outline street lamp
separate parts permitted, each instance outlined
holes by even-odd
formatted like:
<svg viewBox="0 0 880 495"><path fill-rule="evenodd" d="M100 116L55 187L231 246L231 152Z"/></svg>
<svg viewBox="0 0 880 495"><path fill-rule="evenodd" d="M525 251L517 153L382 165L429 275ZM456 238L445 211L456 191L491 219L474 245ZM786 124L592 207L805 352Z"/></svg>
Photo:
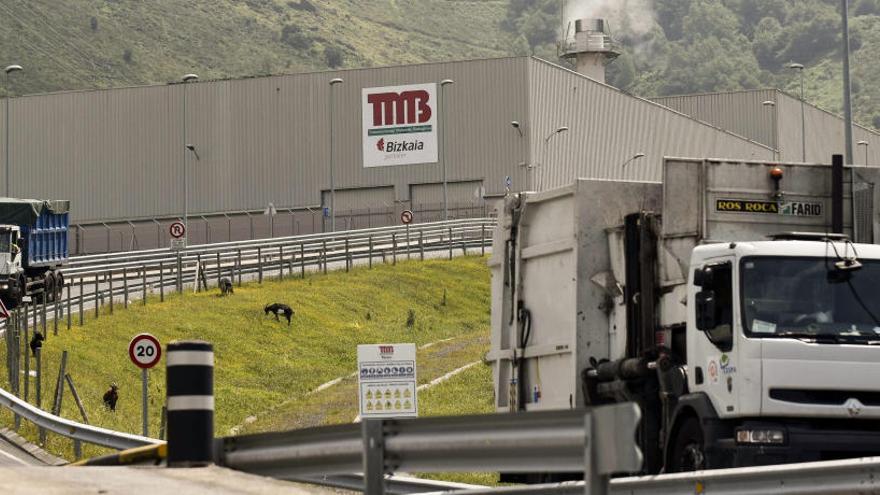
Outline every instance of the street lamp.
<svg viewBox="0 0 880 495"><path fill-rule="evenodd" d="M335 203L334 161L334 110L333 87L344 82L342 78L335 78L329 81L330 88L329 95L329 109L330 113L329 117L330 137L330 167L330 201L331 223L331 231L335 233L335 220L336 216Z"/></svg>
<svg viewBox="0 0 880 495"><path fill-rule="evenodd" d="M778 139L777 118L775 109L776 103L773 101L767 100L769 101L763 101L762 105L767 108L770 108L772 112L773 142L774 160L779 161L779 146Z"/></svg>
<svg viewBox="0 0 880 495"><path fill-rule="evenodd" d="M646 156L644 152L638 152L624 162L620 167L624 167L635 160L642 158Z"/></svg>
<svg viewBox="0 0 880 495"><path fill-rule="evenodd" d="M182 114L183 118L182 125L183 143L184 143L182 172L183 176L183 189L184 209L183 216L184 230L188 232L188 194L187 151L194 151L194 147L190 148L193 145L187 144L187 112L186 97L187 91L186 87L189 82L198 80L199 76L193 73L189 73L181 77L181 81L183 84L182 109Z"/></svg>
<svg viewBox="0 0 880 495"><path fill-rule="evenodd" d="M446 156L446 109L444 93L444 88L449 85L454 84L454 81L450 79L445 79L440 82L440 105L442 106L440 115L441 121L441 156L443 183L443 198L444 220L449 220L448 209L448 196Z"/></svg>
<svg viewBox="0 0 880 495"><path fill-rule="evenodd" d="M805 139L805 104L804 81L804 65L797 63L792 63L787 67L790 69L799 71L800 77L800 91L801 109L802 131L802 162L806 162Z"/></svg>
<svg viewBox="0 0 880 495"><path fill-rule="evenodd" d="M542 158L541 163L535 165L538 166L545 164L543 163L546 159L546 147L549 142L553 137L569 130L569 127L565 126L560 126L545 137L543 143L544 145L542 149ZM540 182L537 188L540 189Z"/></svg>
<svg viewBox="0 0 880 495"><path fill-rule="evenodd" d="M11 73L23 70L22 66L14 64L8 66L4 68L5 77L4 86L6 89L7 93L5 109L5 194L8 198L10 195L10 144L9 138L10 130L9 118L10 104L10 97L11 91L9 83L9 78Z"/></svg>
<svg viewBox="0 0 880 495"><path fill-rule="evenodd" d="M521 159L518 165L526 168L527 180L527 190L532 190L532 172L534 168L534 164L528 163L522 159L522 154L520 156ZM510 121L510 125L519 133L520 138L524 138L524 134L519 121ZM522 153L522 147L520 145L520 149Z"/></svg>
<svg viewBox="0 0 880 495"><path fill-rule="evenodd" d="M868 151L869 143L866 141L862 140L857 142L857 146L864 146L865 150L865 166L868 166Z"/></svg>

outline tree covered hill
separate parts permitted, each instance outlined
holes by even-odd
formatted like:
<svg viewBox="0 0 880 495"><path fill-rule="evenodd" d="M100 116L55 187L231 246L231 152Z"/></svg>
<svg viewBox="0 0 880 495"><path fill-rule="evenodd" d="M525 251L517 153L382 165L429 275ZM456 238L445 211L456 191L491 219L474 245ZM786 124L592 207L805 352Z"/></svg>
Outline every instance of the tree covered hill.
<svg viewBox="0 0 880 495"><path fill-rule="evenodd" d="M393 65L431 61L532 54L557 62L555 42L569 19L593 15L607 18L624 52L609 68L609 82L636 95L649 96L744 89L776 86L798 95L798 75L786 66L794 61L805 66L807 100L833 111L841 111L841 54L839 2L830 0L149 0L10 0L0 2L0 65L19 63L27 69L12 76L11 91L0 81L0 95L168 82L194 71L204 79L288 73L329 68ZM880 29L880 0L850 0L854 111L858 121L880 129L880 85L872 83L880 74Z"/></svg>
<svg viewBox="0 0 880 495"><path fill-rule="evenodd" d="M562 17L572 19L585 14L595 14L610 19L614 36L621 42L624 52L609 68L609 83L633 93L645 96L683 94L769 87L778 87L797 95L800 91L799 74L786 67L793 62L805 65L806 99L836 113L842 109L842 54L840 2L835 0L560 0L510 0L504 23L506 28L520 36L519 43L546 57L556 57L555 41ZM880 85L873 83L880 75L880 66L875 63L880 55L880 0L850 0L851 57L854 116L863 123L880 129ZM567 6L565 16L560 15L560 4Z"/></svg>

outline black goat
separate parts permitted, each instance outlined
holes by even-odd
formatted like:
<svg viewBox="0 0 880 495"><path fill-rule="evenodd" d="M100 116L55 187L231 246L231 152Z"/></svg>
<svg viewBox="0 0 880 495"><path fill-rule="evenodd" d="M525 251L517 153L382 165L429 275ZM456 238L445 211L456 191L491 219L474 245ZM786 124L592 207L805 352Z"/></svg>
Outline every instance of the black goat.
<svg viewBox="0 0 880 495"><path fill-rule="evenodd" d="M264 312L266 316L271 313L275 315L277 321L280 321L279 315L283 314L287 320L289 327L290 325L292 316L294 315L294 311L288 305L279 303L273 303L264 307Z"/></svg>
<svg viewBox="0 0 880 495"><path fill-rule="evenodd" d="M44 336L38 331L33 334L32 340L31 338L29 345L32 352L32 356L36 357L35 356L37 349L41 348L44 340Z"/></svg>
<svg viewBox="0 0 880 495"><path fill-rule="evenodd" d="M234 290L232 281L228 278L225 277L220 279L219 283L219 287L221 292L221 296L231 295L234 294Z"/></svg>

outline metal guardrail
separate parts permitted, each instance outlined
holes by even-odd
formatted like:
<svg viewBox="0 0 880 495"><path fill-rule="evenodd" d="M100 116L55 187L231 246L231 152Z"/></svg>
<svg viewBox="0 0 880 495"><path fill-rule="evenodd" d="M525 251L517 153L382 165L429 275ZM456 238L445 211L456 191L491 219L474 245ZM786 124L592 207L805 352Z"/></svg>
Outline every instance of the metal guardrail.
<svg viewBox="0 0 880 495"><path fill-rule="evenodd" d="M32 422L38 426L68 438L109 448L123 449L163 443L159 440L83 424L53 415L34 406L18 398L4 390L0 389L0 404L14 413Z"/></svg>
<svg viewBox="0 0 880 495"><path fill-rule="evenodd" d="M202 275L206 284L217 284L223 275L241 284L243 277L254 277L260 282L268 276L305 276L307 271L327 271L329 265L344 265L347 271L357 261L367 260L371 267L375 260L424 259L426 253L447 252L450 260L457 251L478 250L483 254L490 245L495 219L468 219L450 221L368 229L352 231L192 246L180 252L164 249L73 257L63 271L66 280L62 299L57 303L39 304L39 310L49 315L42 318L52 320L56 331L60 320L67 315L67 327L72 326L71 315L84 312L86 305L99 306L108 304L113 311L113 300L123 299L125 304L138 296L143 299L150 293L159 292L162 298L169 287L181 292L185 286L196 285L198 274ZM33 320L37 319L36 306L32 306Z"/></svg>
<svg viewBox="0 0 880 495"><path fill-rule="evenodd" d="M230 468L260 475L289 480L308 478L314 480L314 476L364 472L364 491L372 495L384 494L384 475L398 471L417 472L467 471L472 472L516 471L521 472L584 472L593 494L604 494L610 474L639 471L643 460L633 438L641 413L634 403L598 407L588 410L575 410L428 418L409 420L367 420L360 424L329 426L285 432L228 437L217 440L217 463Z"/></svg>
<svg viewBox="0 0 880 495"><path fill-rule="evenodd" d="M769 494L796 495L857 495L880 494L880 456L857 459L726 469L646 476L619 478L611 480L608 491L609 495L689 495L700 494L723 495L765 495ZM423 492L424 495L585 495L585 483L581 481L549 484L492 488L488 487L455 491L442 490Z"/></svg>

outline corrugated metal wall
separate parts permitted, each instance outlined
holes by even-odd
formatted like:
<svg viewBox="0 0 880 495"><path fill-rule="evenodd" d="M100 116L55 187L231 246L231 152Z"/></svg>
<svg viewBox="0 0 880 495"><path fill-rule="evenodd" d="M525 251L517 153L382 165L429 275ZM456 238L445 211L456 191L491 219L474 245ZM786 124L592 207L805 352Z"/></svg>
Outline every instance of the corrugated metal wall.
<svg viewBox="0 0 880 495"><path fill-rule="evenodd" d="M656 102L693 117L773 147L778 143L781 161L803 161L801 103L798 97L773 89L651 98ZM804 107L806 162L829 163L832 154L844 152L844 126L842 118L808 103ZM867 141L868 163L875 166L880 164L880 134L867 128L856 125L853 132L854 146L854 163L864 165L866 148L855 144L859 141ZM776 102L775 114L778 135L773 132L774 116L773 109L761 104L765 101Z"/></svg>
<svg viewBox="0 0 880 495"><path fill-rule="evenodd" d="M664 156L754 159L772 159L772 151L766 147L669 110L661 105L627 95L616 89L534 58L529 67L532 125L528 131L534 144L531 162L536 164L536 189L544 189L566 185L579 177L660 181ZM559 126L567 126L571 130L546 139ZM646 153L645 157L625 163L638 152Z"/></svg>
<svg viewBox="0 0 880 495"><path fill-rule="evenodd" d="M454 203L459 204L468 204L481 203L481 198L479 194L482 185L481 181L463 181L457 182L447 183L447 199L450 204ZM443 183L433 183L431 184L416 184L412 185L410 194L413 206L418 205L442 204L443 198Z"/></svg>
<svg viewBox="0 0 880 495"><path fill-rule="evenodd" d="M519 165L528 155L528 143L509 125L512 120L527 121L527 58L509 58L303 74L98 91L74 92L11 99L12 196L71 199L73 222L143 218L182 214L184 141L195 144L199 159L189 155L189 212L195 213L265 208L270 201L280 208L321 204L321 191L329 188L329 80L342 76L344 84L335 87L335 184L337 188L395 186L396 200L407 200L409 184L441 181L439 164L362 168L361 125L361 88L455 80L455 85L446 87L447 163L449 181L483 179L489 194L503 194L505 177L511 175L516 185L524 183L525 169ZM187 138L183 140L183 107L186 90Z"/></svg>
<svg viewBox="0 0 880 495"><path fill-rule="evenodd" d="M804 106L805 141L807 162L830 163L832 154L843 154L845 145L845 128L843 118L808 104ZM780 149L783 161L802 161L802 141L801 106L800 99L779 91L778 97L780 128ZM854 164L864 165L866 147L855 144L859 141L868 141L868 164L875 166L880 165L880 134L858 125L853 127L853 138Z"/></svg>
<svg viewBox="0 0 880 495"><path fill-rule="evenodd" d="M763 106L763 101L776 101L776 90L757 90L691 95L650 98L655 102L702 121L706 122L757 142L774 147L776 138L773 128L773 109Z"/></svg>

